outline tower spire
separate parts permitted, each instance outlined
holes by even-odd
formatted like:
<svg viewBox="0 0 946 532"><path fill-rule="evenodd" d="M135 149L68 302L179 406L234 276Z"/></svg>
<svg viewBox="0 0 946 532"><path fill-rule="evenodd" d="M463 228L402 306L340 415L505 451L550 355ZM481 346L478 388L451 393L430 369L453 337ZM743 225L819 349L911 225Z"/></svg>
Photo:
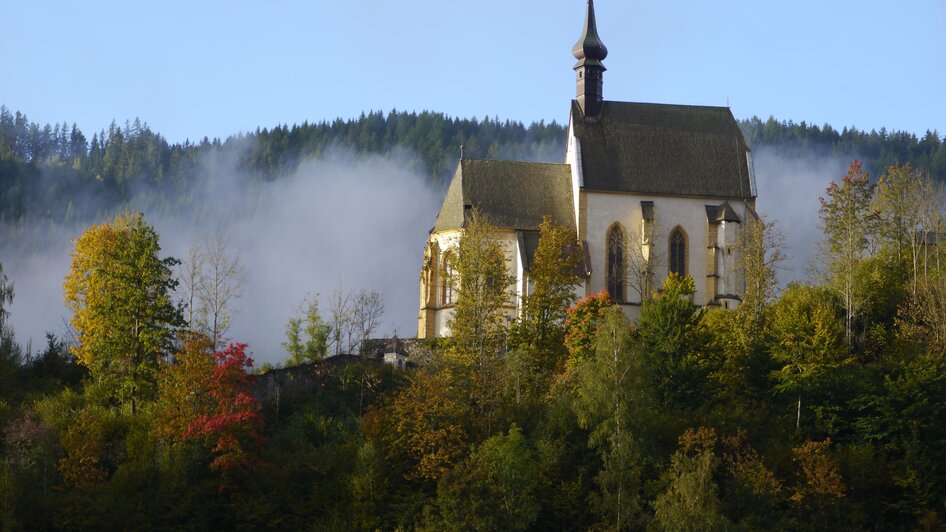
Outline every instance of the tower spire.
<svg viewBox="0 0 946 532"><path fill-rule="evenodd" d="M574 56L578 61L574 67L577 77L577 101L586 117L595 117L599 113L603 99L603 73L606 69L602 62L607 56L608 52L597 31L593 0L588 1L583 31L578 41L574 46L572 52Z"/></svg>

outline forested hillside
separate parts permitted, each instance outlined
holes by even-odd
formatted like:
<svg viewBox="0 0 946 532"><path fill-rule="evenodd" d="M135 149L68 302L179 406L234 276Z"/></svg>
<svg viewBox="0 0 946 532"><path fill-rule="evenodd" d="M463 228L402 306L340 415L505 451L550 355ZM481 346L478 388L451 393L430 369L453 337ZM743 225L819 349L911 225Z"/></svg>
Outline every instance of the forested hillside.
<svg viewBox="0 0 946 532"><path fill-rule="evenodd" d="M693 306L694 280L672 275L640 305L640 319L631 324L605 292L576 301L572 286L580 247L569 229L543 224L531 274L534 287L517 322L503 319L510 281L489 221L474 212L448 268L456 299L451 338L428 344L418 367L396 368L367 357L323 358L339 327L313 304L287 326L287 368L258 377L242 343L222 345L210 324L193 320L169 298L180 278L159 251L159 234L139 215L124 214L89 228L79 237L63 287L75 336L68 344L51 336L44 350L28 358L4 321L14 293L0 269L0 527L7 529L113 530L126 528L220 530L269 529L364 530L942 530L946 524L946 306L946 258L942 246L930 245L946 226L942 188L906 166L889 168L873 188L857 162L821 196L825 251L821 281L775 291L780 252L776 230L763 220L747 221L739 244L748 288L735 311Z"/></svg>
<svg viewBox="0 0 946 532"><path fill-rule="evenodd" d="M374 113L355 120L261 130L227 139L173 145L138 121L88 136L72 125L41 126L3 109L0 143L0 228L60 250L69 267L45 283L66 306L68 330L37 349L21 342L10 320L21 300L36 299L41 287L22 290L22 272L46 265L27 261L18 278L3 266L24 256L0 257L0 530L238 529L395 530L941 530L946 528L946 229L943 161L946 145L936 134L870 133L754 119L742 123L752 147L800 157L818 154L863 158L827 187L802 195L817 206L822 241L815 276L780 290L776 276L785 254L777 228L765 220L747 220L735 248L748 288L734 311L693 306L694 279L671 275L641 303L639 319L631 323L605 292L576 301L572 285L581 247L569 229L543 224L520 320L505 320L510 282L489 221L474 213L444 274L456 298L451 338L425 344L415 367L394 368L366 355L327 357L353 350L379 328L383 293L364 285L336 292L323 307L299 279L247 302L251 326L230 326L241 284L239 262L218 239L174 259L161 248L173 235L160 233L147 216L195 207L192 202L219 199L190 193L222 173L272 186L290 181L304 158L341 149L359 156L400 151L400 159L438 184L450 173L461 143L470 157L559 158L563 127L451 119L435 113ZM245 256L287 261L283 246L314 248L300 266L320 277L346 239L314 238L315 222L283 241L286 198L324 194L346 211L360 207L321 180L324 189L292 189L254 214L253 223L276 216L276 224L244 241ZM305 301L289 321L267 326L284 339L280 368L260 376L244 341L252 327L265 327L270 298L287 307ZM393 269L391 254L368 248L358 259ZM60 225L80 228L67 239L46 238ZM371 164L360 172L417 179L412 173L390 174ZM256 275L271 275L276 262L266 261ZM55 326L56 313L43 307L42 319ZM149 212L109 214L128 205ZM277 240L282 247L263 248L263 240ZM324 176L346 175L335 165Z"/></svg>
<svg viewBox="0 0 946 532"><path fill-rule="evenodd" d="M316 157L334 148L350 150L357 155L401 152L417 172L428 176L432 183L443 183L452 173L462 145L465 156L473 158L504 158L547 161L561 160L564 147L565 127L554 122L526 125L487 117L481 120L452 118L435 112L372 112L355 119L266 128L222 139L202 139L195 142L171 143L137 119L90 134L69 123L41 125L30 121L24 114L1 108L0 117L0 222L22 223L28 215L54 221L86 220L134 201L137 207L173 208L187 202L188 190L215 173L236 172L255 180L272 180L292 173L305 158ZM752 149L770 148L794 156L833 154L861 160L872 175L878 176L887 165L907 163L941 181L946 180L946 145L936 132L928 132L921 138L907 132L844 130L754 117L740 122Z"/></svg>

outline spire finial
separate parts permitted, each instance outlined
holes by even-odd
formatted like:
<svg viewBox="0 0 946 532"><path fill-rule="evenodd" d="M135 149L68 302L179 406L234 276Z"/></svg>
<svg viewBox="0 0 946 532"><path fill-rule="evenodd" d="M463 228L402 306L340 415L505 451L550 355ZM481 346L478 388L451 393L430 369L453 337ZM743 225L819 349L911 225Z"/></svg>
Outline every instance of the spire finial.
<svg viewBox="0 0 946 532"><path fill-rule="evenodd" d="M599 63L606 58L608 51L597 32L593 0L588 0L584 27L583 32L578 41L573 48L573 54L575 58L579 60L579 65L592 64L604 66Z"/></svg>
<svg viewBox="0 0 946 532"><path fill-rule="evenodd" d="M584 28L581 36L573 48L573 55L578 61L574 67L576 73L577 93L577 102L586 117L597 117L602 108L603 102L603 73L607 70L601 62L607 57L608 51L598 35L596 24L593 0L588 0Z"/></svg>

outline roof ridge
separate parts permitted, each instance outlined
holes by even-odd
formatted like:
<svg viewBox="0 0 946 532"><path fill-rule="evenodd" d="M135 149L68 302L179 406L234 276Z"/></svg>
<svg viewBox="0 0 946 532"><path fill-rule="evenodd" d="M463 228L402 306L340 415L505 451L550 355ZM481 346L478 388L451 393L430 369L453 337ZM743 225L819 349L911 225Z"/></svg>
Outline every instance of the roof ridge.
<svg viewBox="0 0 946 532"><path fill-rule="evenodd" d="M541 165L562 166L568 164L563 162L559 163L535 161L530 161L510 159L500 159L478 158L464 158L463 161L476 162L496 162L511 163L528 164Z"/></svg>
<svg viewBox="0 0 946 532"><path fill-rule="evenodd" d="M671 107L702 108L706 109L727 110L731 111L731 107L707 105L695 104L679 104L673 103L651 102L620 101L615 100L606 100L602 103L628 104L635 105L660 106Z"/></svg>

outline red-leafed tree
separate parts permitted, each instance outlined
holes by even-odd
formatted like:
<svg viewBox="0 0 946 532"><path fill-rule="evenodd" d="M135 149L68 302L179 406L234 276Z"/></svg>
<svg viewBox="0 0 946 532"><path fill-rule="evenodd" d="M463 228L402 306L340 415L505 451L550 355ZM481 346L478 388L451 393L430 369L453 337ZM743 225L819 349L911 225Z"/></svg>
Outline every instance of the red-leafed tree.
<svg viewBox="0 0 946 532"><path fill-rule="evenodd" d="M220 471L223 477L221 490L225 492L239 475L255 468L259 461L259 451L265 439L261 436L262 420L259 403L250 392L250 380L246 369L254 363L245 353L246 344L229 344L227 350L215 352L215 362L209 384L210 414L198 416L187 428L184 438L205 438L213 447L214 459L211 463L211 468Z"/></svg>

